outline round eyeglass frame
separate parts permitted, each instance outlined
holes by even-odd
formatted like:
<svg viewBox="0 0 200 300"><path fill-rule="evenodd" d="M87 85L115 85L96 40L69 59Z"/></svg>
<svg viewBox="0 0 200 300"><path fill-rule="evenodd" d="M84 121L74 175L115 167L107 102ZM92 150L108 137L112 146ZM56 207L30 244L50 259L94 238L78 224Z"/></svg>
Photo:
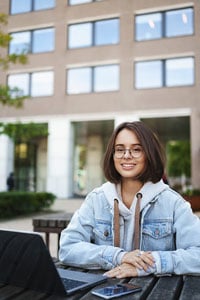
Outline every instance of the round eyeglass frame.
<svg viewBox="0 0 200 300"><path fill-rule="evenodd" d="M142 156L143 152L142 148L139 150L142 150L138 152L137 150L136 152L136 149L125 148L124 150L123 148L123 152L121 148L120 151L121 150L120 152L122 153L116 152L120 150L119 149L114 149L113 154L115 158L119 159L123 158L127 151L130 153L128 154L132 156L130 157L136 158L140 158Z"/></svg>

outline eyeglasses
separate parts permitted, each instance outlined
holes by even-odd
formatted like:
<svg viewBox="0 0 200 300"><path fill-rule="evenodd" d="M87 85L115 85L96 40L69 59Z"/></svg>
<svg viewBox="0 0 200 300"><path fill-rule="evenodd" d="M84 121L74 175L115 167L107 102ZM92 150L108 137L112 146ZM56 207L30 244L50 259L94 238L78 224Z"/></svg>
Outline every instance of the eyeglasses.
<svg viewBox="0 0 200 300"><path fill-rule="evenodd" d="M115 158L119 159L124 158L122 157L126 154L127 150L129 154L130 155L134 158L140 158L142 156L143 152L143 150L141 146L139 145L135 146L134 148L126 149L122 147L119 147L115 148L113 153Z"/></svg>

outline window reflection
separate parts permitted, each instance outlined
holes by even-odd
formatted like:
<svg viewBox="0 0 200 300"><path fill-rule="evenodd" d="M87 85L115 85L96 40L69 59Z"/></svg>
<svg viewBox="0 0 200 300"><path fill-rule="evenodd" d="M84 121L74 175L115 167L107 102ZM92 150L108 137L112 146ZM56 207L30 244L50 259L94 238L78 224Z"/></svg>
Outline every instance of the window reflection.
<svg viewBox="0 0 200 300"><path fill-rule="evenodd" d="M11 96L13 98L24 96L27 96L29 93L29 75L27 74L14 74L16 75L12 75L8 76L8 86L12 89L18 88L17 89L19 90L13 90Z"/></svg>
<svg viewBox="0 0 200 300"><path fill-rule="evenodd" d="M30 32L26 31L28 32L24 32L12 33L11 35L12 39L9 46L9 54L14 54L12 53L18 54L25 53L25 54L31 51L31 37Z"/></svg>
<svg viewBox="0 0 200 300"><path fill-rule="evenodd" d="M193 8L186 8L182 9L172 10L166 12L152 13L135 16L135 37L136 41L142 41L146 40L157 39L165 37L172 37L186 35L192 35L194 31L193 16Z"/></svg>
<svg viewBox="0 0 200 300"><path fill-rule="evenodd" d="M69 4L71 5L75 5L80 4L93 2L93 0L69 0Z"/></svg>
<svg viewBox="0 0 200 300"><path fill-rule="evenodd" d="M148 88L157 88L162 86L162 61L158 61L160 60L156 61L152 61L140 62L135 63L135 86L137 89Z"/></svg>
<svg viewBox="0 0 200 300"><path fill-rule="evenodd" d="M106 66L90 67L69 69L67 73L67 94L74 94L87 93L96 92L115 91L119 89L119 65L108 65Z"/></svg>
<svg viewBox="0 0 200 300"><path fill-rule="evenodd" d="M45 29L41 29L32 31L28 31L13 33L11 35L12 39L9 46L9 53L11 54L15 53L16 54L32 52L33 53L39 53L53 51L55 47L54 44L55 31L54 28L43 28Z"/></svg>
<svg viewBox="0 0 200 300"><path fill-rule="evenodd" d="M55 7L55 0L33 0L34 2L34 10L42 10L51 8Z"/></svg>
<svg viewBox="0 0 200 300"><path fill-rule="evenodd" d="M136 24L135 33L135 37L137 41L147 40L152 39L156 39L161 38L162 34L162 17L161 13L155 13L151 14L144 15L138 16L136 16L135 20Z"/></svg>
<svg viewBox="0 0 200 300"><path fill-rule="evenodd" d="M91 68L87 67L89 68L80 68L72 69L68 70L67 83L67 90L68 94L91 93L91 88L92 83L91 80L92 76L91 73L92 72Z"/></svg>
<svg viewBox="0 0 200 300"><path fill-rule="evenodd" d="M119 41L119 19L110 19L112 20L107 20L99 21L94 23L94 33L95 31L94 40L94 45L100 45L117 44Z"/></svg>
<svg viewBox="0 0 200 300"><path fill-rule="evenodd" d="M19 90L13 90L11 97L14 98L17 96L25 96L29 95L33 97L44 96L49 96L53 94L54 88L54 75L53 71L46 71L44 72L36 72L31 74L27 73L21 74L13 74L8 76L8 86L12 89L18 88L17 89Z"/></svg>
<svg viewBox="0 0 200 300"><path fill-rule="evenodd" d="M111 19L107 20L102 20L100 21L83 23L70 25L68 27L68 48L72 49L74 48L94 46L114 44L117 44L119 41L119 19Z"/></svg>
<svg viewBox="0 0 200 300"><path fill-rule="evenodd" d="M111 65L113 66L105 66L95 67L94 70L94 91L97 92L115 91L119 89L119 66L115 65Z"/></svg>
<svg viewBox="0 0 200 300"><path fill-rule="evenodd" d="M11 0L10 3L10 13L13 14L23 13L31 11L32 4L32 0Z"/></svg>
<svg viewBox="0 0 200 300"><path fill-rule="evenodd" d="M10 14L17 14L29 12L35 10L40 10L49 9L55 7L55 0L10 0Z"/></svg>
<svg viewBox="0 0 200 300"><path fill-rule="evenodd" d="M32 97L45 96L51 96L53 93L53 86L54 75L52 71L49 71L45 72L37 72L32 74L31 83L31 95Z"/></svg>
<svg viewBox="0 0 200 300"><path fill-rule="evenodd" d="M184 58L176 58L159 61L151 61L139 62L135 63L135 86L137 89L154 88L158 88L164 86L172 87L173 86L181 86L190 85L194 84L194 57L186 57Z"/></svg>
<svg viewBox="0 0 200 300"><path fill-rule="evenodd" d="M184 9L166 12L166 36L168 37L172 37L184 35L192 35L193 33L193 9L191 8L187 8L189 9Z"/></svg>
<svg viewBox="0 0 200 300"><path fill-rule="evenodd" d="M101 0L68 0L69 5L74 5L87 3L96 2L103 1Z"/></svg>
<svg viewBox="0 0 200 300"><path fill-rule="evenodd" d="M192 58L181 58L179 59L168 59L166 62L166 85L170 87L171 86L177 86L190 85L194 84L194 59Z"/></svg>
<svg viewBox="0 0 200 300"><path fill-rule="evenodd" d="M80 24L70 25L68 29L69 38L68 41L68 47L71 48L76 48L90 46L92 45L92 23L84 23Z"/></svg>
<svg viewBox="0 0 200 300"><path fill-rule="evenodd" d="M33 33L33 53L39 53L53 51L54 49L54 40L55 32L53 28L47 28L49 29L45 29L35 30Z"/></svg>

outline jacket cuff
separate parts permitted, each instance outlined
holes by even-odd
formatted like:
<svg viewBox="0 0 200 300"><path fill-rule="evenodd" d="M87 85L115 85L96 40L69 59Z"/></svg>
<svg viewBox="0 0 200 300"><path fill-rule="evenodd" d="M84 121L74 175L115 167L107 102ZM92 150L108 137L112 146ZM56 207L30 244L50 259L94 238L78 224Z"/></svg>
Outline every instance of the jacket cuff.
<svg viewBox="0 0 200 300"><path fill-rule="evenodd" d="M152 252L153 255L154 253L160 258L156 260L157 268L157 274L166 274L164 275L172 274L173 272L173 265L172 256L170 252L168 251L160 251L156 252Z"/></svg>

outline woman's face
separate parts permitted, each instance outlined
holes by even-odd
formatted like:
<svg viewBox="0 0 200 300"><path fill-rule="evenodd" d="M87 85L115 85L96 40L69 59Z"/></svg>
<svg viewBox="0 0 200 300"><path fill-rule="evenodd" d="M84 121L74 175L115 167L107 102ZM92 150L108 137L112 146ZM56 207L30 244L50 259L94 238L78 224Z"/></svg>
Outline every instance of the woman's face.
<svg viewBox="0 0 200 300"><path fill-rule="evenodd" d="M141 145L140 146L140 142L137 137L132 131L127 129L122 129L118 134L115 141L114 151L115 149L113 160L114 158L114 164L116 169L123 179L132 179L136 178L142 173L145 168L145 155Z"/></svg>

